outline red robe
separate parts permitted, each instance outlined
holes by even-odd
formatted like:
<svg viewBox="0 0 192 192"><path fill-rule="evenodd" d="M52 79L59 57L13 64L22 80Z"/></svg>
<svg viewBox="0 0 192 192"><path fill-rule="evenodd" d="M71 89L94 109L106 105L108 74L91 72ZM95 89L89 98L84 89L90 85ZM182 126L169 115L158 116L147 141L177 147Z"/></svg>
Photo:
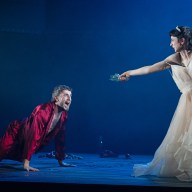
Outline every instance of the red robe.
<svg viewBox="0 0 192 192"><path fill-rule="evenodd" d="M48 133L54 113L54 109L55 105L53 102L48 102L50 103L41 104L35 107L31 115L23 120L16 120L10 123L4 135L0 140L0 159L9 159L23 162L22 161L26 159L30 161L33 154L35 153L41 148L46 145L55 137L55 144L56 160L64 160L65 155L64 152L65 132L65 128L67 117L67 112L65 111L62 112L60 119L53 130L49 133Z"/></svg>

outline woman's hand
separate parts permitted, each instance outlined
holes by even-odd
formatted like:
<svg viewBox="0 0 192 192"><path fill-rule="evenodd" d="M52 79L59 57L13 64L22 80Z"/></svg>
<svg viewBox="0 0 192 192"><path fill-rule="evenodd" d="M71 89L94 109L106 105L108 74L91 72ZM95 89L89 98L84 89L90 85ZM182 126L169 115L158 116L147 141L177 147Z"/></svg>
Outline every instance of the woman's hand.
<svg viewBox="0 0 192 192"><path fill-rule="evenodd" d="M130 77L130 76L128 72L123 72L125 73L120 74L118 78L120 81L125 81L129 79Z"/></svg>

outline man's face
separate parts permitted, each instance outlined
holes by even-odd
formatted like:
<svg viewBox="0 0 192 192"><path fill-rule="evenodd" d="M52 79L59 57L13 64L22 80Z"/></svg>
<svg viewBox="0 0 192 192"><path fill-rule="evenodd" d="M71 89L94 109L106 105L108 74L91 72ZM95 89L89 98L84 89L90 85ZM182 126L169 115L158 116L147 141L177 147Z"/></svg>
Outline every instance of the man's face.
<svg viewBox="0 0 192 192"><path fill-rule="evenodd" d="M56 97L56 105L60 106L62 108L67 111L69 110L71 103L72 99L72 95L71 91L68 90L64 90L64 91L60 93L60 95Z"/></svg>
<svg viewBox="0 0 192 192"><path fill-rule="evenodd" d="M171 36L171 41L170 46L176 51L174 52L179 52L183 49L184 39L183 38L181 39L176 38L178 37Z"/></svg>

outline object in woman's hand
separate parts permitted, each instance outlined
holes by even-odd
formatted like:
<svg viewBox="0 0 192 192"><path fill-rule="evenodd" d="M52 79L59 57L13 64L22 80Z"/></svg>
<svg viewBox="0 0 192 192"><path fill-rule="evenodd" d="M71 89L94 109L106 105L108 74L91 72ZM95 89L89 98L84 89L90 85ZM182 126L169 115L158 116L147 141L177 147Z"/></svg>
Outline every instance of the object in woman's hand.
<svg viewBox="0 0 192 192"><path fill-rule="evenodd" d="M110 79L108 80L115 81L120 81L119 78L120 75L116 73L114 75L110 75Z"/></svg>

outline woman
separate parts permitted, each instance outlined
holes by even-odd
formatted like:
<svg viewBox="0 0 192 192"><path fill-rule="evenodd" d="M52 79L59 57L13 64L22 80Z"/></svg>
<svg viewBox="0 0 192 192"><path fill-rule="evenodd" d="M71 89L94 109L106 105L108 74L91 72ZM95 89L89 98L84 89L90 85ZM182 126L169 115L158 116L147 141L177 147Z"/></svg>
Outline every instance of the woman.
<svg viewBox="0 0 192 192"><path fill-rule="evenodd" d="M182 181L192 181L192 28L184 26L177 27L169 32L171 40L170 46L175 50L175 53L169 56L162 61L156 63L152 65L146 66L133 70L129 70L119 75L119 81L124 81L128 79L133 76L144 75L160 71L171 68L172 72L172 76L177 86L181 93L182 93L168 130L166 135L161 144L155 153L152 161L146 164L135 164L133 167L133 176L154 175L160 177L175 177Z"/></svg>

